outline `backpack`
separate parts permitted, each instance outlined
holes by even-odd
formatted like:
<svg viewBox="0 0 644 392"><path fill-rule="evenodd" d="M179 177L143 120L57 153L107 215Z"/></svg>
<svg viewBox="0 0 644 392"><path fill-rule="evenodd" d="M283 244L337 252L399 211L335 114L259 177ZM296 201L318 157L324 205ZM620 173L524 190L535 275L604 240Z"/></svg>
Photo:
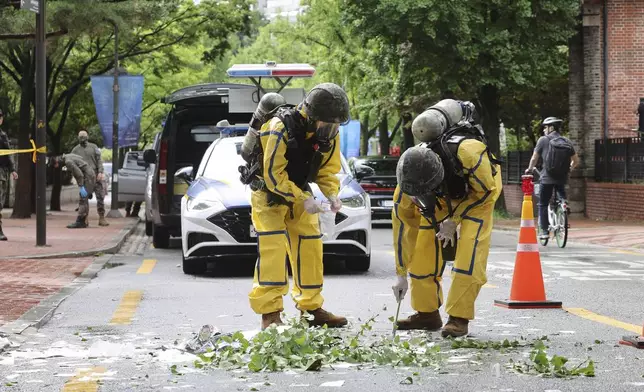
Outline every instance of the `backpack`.
<svg viewBox="0 0 644 392"><path fill-rule="evenodd" d="M549 175L560 178L566 176L570 167L570 159L574 154L574 149L571 143L567 138L560 136L551 137L547 135L548 139L549 148L543 160L543 167Z"/></svg>

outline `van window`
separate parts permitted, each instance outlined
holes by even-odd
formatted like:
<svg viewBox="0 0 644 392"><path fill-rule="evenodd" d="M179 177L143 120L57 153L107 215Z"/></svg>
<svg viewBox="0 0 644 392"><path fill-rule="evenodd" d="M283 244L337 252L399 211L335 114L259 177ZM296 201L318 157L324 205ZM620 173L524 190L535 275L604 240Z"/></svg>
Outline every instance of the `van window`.
<svg viewBox="0 0 644 392"><path fill-rule="evenodd" d="M200 143L211 143L215 140L219 138L220 131L214 126L198 126L191 129L191 136L194 141Z"/></svg>

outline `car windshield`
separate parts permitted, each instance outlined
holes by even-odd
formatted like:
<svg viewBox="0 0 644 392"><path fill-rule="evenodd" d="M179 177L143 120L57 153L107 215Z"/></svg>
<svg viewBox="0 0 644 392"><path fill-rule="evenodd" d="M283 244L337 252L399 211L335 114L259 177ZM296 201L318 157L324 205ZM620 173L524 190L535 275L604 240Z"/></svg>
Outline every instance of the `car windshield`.
<svg viewBox="0 0 644 392"><path fill-rule="evenodd" d="M242 140L238 142L232 143L220 143L214 147L206 166L203 175L207 178L229 183L239 180L239 175L238 167L246 163L241 156ZM347 173L347 163L343 156L341 156L342 163L340 173L343 174Z"/></svg>
<svg viewBox="0 0 644 392"><path fill-rule="evenodd" d="M387 175L396 176L396 169L398 160L361 160L356 163L360 165L368 166L374 169L376 175Z"/></svg>

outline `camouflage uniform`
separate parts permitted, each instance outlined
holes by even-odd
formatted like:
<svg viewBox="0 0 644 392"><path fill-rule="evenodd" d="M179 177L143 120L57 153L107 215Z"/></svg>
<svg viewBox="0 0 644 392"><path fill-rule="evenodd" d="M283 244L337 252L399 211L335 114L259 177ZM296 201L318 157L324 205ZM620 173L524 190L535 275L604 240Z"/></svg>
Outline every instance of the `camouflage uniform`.
<svg viewBox="0 0 644 392"><path fill-rule="evenodd" d="M70 171L74 177L79 187L84 186L89 196L85 197L80 196L77 221L74 227L86 227L86 219L89 212L89 205L88 198L93 192L95 190L96 176L89 164L81 156L74 154L66 154L62 156L60 163L65 165L68 171Z"/></svg>
<svg viewBox="0 0 644 392"><path fill-rule="evenodd" d="M12 159L8 154L4 156L0 156L0 237L5 237L2 233L2 211L4 203L6 199L6 195L9 190L9 186L11 174L15 169ZM0 149L12 149L12 147L8 135L4 131L0 129Z"/></svg>
<svg viewBox="0 0 644 392"><path fill-rule="evenodd" d="M89 164L90 168L94 171L95 176L104 172L104 169L100 151L96 144L89 142L76 145L70 153L82 157L85 162ZM105 192L104 181L96 181L94 188L94 192L97 199L97 210L100 217L104 217L105 211L104 200Z"/></svg>

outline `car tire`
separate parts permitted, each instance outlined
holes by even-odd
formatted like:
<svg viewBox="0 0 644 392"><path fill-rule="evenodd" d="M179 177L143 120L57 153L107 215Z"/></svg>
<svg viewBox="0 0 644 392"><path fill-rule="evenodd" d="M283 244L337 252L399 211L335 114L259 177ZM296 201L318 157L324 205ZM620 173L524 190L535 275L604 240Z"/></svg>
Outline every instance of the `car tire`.
<svg viewBox="0 0 644 392"><path fill-rule="evenodd" d="M153 234L153 223L147 220L147 216L146 218L145 225L145 234L148 236L152 236Z"/></svg>
<svg viewBox="0 0 644 392"><path fill-rule="evenodd" d="M156 225L153 225L153 234L152 232L153 240L153 244L155 248L160 249L165 249L169 248L170 236L168 230L164 227Z"/></svg>
<svg viewBox="0 0 644 392"><path fill-rule="evenodd" d="M182 267L184 274L193 275L197 275L204 274L207 270L207 264L206 260L197 259L193 260L186 260L182 251Z"/></svg>
<svg viewBox="0 0 644 392"><path fill-rule="evenodd" d="M370 266L370 255L361 255L359 256L355 256L346 259L345 263L348 270L352 271L361 272L365 272L369 270Z"/></svg>

